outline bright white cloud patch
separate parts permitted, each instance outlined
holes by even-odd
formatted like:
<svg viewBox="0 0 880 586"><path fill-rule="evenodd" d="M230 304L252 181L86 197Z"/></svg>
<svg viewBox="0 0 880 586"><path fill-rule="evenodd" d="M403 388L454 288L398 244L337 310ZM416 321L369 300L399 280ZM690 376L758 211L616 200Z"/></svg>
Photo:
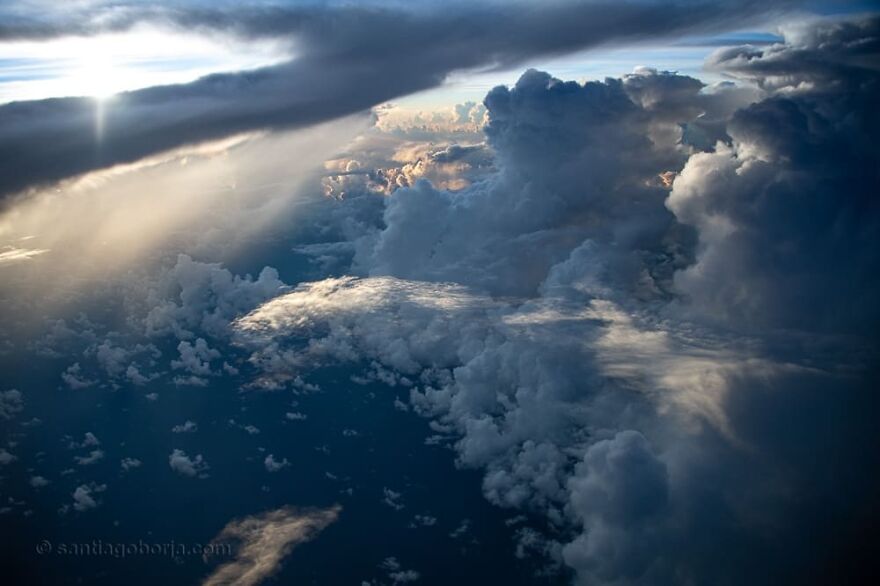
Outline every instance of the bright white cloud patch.
<svg viewBox="0 0 880 586"><path fill-rule="evenodd" d="M8 60L0 86L0 103L18 100L32 100L66 96L93 96L101 98L117 93L151 86L184 83L215 72L248 69L277 63L289 58L289 48L277 41L267 40L245 43L230 37L185 35L180 32L145 26L141 26L129 31L88 36L73 36L37 41L0 41L0 60Z"/></svg>

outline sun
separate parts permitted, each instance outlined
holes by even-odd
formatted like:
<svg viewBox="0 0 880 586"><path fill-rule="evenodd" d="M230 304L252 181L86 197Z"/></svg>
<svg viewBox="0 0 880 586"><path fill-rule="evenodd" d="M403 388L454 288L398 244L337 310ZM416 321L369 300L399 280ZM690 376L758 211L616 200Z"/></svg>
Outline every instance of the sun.
<svg viewBox="0 0 880 586"><path fill-rule="evenodd" d="M80 95L89 96L99 99L106 99L118 92L124 86L126 74L125 70L116 66L110 59L92 55L85 59L82 59L80 65L74 69L71 75L71 81Z"/></svg>

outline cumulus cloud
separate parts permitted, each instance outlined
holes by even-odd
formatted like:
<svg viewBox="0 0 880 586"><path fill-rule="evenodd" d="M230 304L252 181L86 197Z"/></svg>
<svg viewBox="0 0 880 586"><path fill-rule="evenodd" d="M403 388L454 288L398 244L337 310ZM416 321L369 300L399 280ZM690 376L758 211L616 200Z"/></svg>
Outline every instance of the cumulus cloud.
<svg viewBox="0 0 880 586"><path fill-rule="evenodd" d="M17 460L17 457L8 451L4 448L0 448L0 465L7 465Z"/></svg>
<svg viewBox="0 0 880 586"><path fill-rule="evenodd" d="M172 429L172 433L193 433L198 430L198 426L194 421L187 420L183 424L175 425Z"/></svg>
<svg viewBox="0 0 880 586"><path fill-rule="evenodd" d="M473 144L453 142L437 144L436 140L422 142L406 141L395 145L381 144L377 145L365 144L358 145L358 151L348 156L325 163L328 173L323 179L322 185L325 196L336 198L345 198L353 192L362 191L380 193L387 195L403 187L409 187L424 178L440 189L460 190L490 173L494 169L492 154L483 142ZM393 148L393 153L382 153ZM385 157L376 157L381 152Z"/></svg>
<svg viewBox="0 0 880 586"><path fill-rule="evenodd" d="M73 508L79 512L84 512L96 508L100 503L96 495L106 490L106 484L89 483L78 486L72 494L73 500Z"/></svg>
<svg viewBox="0 0 880 586"><path fill-rule="evenodd" d="M81 442L71 441L68 444L68 449L74 449L97 446L101 445L101 443L97 436L91 432L86 432L83 437L83 439Z"/></svg>
<svg viewBox="0 0 880 586"><path fill-rule="evenodd" d="M204 339L199 338L193 343L184 340L194 338L193 330L199 330L213 336L226 337L229 321L278 294L284 286L274 268L266 267L255 280L249 276L241 277L214 263L201 263L184 254L178 256L176 264L166 272L149 296L154 306L145 317L145 329L149 335L170 333L183 340L178 347L181 357L175 364L195 374L209 374L211 370L208 362L219 357L219 353L209 347Z"/></svg>
<svg viewBox="0 0 880 586"><path fill-rule="evenodd" d="M37 488L41 488L47 486L51 482L43 476L37 475L30 478L29 483L32 487Z"/></svg>
<svg viewBox="0 0 880 586"><path fill-rule="evenodd" d="M10 420L24 409L24 403L21 392L15 389L12 389L0 392L0 418Z"/></svg>
<svg viewBox="0 0 880 586"><path fill-rule="evenodd" d="M615 263L608 271L622 280L620 287L638 288L644 296L668 289L672 271L687 262L687 239L678 236L682 229L663 205L667 192L657 175L680 167L688 156L681 143L681 126L696 119L706 98L697 79L646 70L619 80L581 84L559 81L542 72L528 71L513 88L497 87L485 97L490 119L485 131L501 171L461 192L447 192L423 182L388 199L384 217L386 228L360 249L355 261L373 276L386 274L413 279L465 283L499 294L533 295L552 265L562 261L575 246L587 238L607 250L606 261Z"/></svg>
<svg viewBox="0 0 880 586"><path fill-rule="evenodd" d="M183 369L196 376L204 376L218 374L211 367L211 361L220 358L221 354L215 349L210 348L207 343L203 338L197 338L193 344L186 341L181 341L178 346L180 356L179 360L174 360L170 363L173 369Z"/></svg>
<svg viewBox="0 0 880 586"><path fill-rule="evenodd" d="M91 450L88 455L84 456L75 456L74 459L78 465L90 465L95 463L103 459L105 454L103 450L99 449Z"/></svg>
<svg viewBox="0 0 880 586"><path fill-rule="evenodd" d="M169 464L172 470L183 476L205 478L210 467L201 454L199 454L194 457L190 457L182 450L178 449L174 449L169 457Z"/></svg>
<svg viewBox="0 0 880 586"><path fill-rule="evenodd" d="M71 390L79 390L91 387L98 383L97 381L88 379L84 375L80 363L77 362L68 367L61 375L62 380Z"/></svg>
<svg viewBox="0 0 880 586"><path fill-rule="evenodd" d="M122 469L127 472L128 471L139 467L143 464L139 459L128 457L126 457L121 460L120 464Z"/></svg>
<svg viewBox="0 0 880 586"><path fill-rule="evenodd" d="M353 269L366 277L343 277L299 285L235 322L238 343L251 352L251 362L274 380L290 380L304 369L336 360L394 371L412 381L409 406L454 438L458 463L484 470L483 493L499 506L540 512L551 529L523 535L523 549L544 552L574 570L577 583L641 584L798 581L817 575L845 576L826 547L852 541L872 523L861 515L878 483L875 471L849 450L876 435L872 425L876 314L878 212L872 190L876 176L876 71L868 65L849 78L854 59L833 72L838 85L820 76L792 91L775 82L745 93L728 86L708 88L688 77L645 69L619 80L577 84L529 70L513 88L496 88L487 95L487 138L496 155L497 172L461 191L441 190L424 181L396 191L387 199L382 225L359 238ZM871 28L863 23L810 33L790 45L794 61L806 45L821 55L822 40ZM753 551L763 551L761 569L744 562ZM760 48L777 56L789 48Z"/></svg>
<svg viewBox="0 0 880 586"><path fill-rule="evenodd" d="M405 584L417 581L420 577L419 572L409 569L404 569L396 557L388 557L381 563L379 567L387 572L387 575L392 584Z"/></svg>
<svg viewBox="0 0 880 586"><path fill-rule="evenodd" d="M337 520L342 508L335 506L327 509L299 509L287 507L248 517L231 521L210 544L217 546L230 544L235 547L235 559L222 564L202 582L203 586L217 586L231 584L253 586L274 575L280 568L285 558L297 546L313 539L325 528Z"/></svg>
<svg viewBox="0 0 880 586"><path fill-rule="evenodd" d="M667 204L681 222L696 227L701 242L697 263L676 275L676 285L701 312L748 326L871 332L880 318L875 300L880 292L880 283L873 269L878 263L876 236L880 227L880 214L873 187L878 182L876 135L880 128L872 106L880 97L880 82L875 68L865 58L865 52L875 51L878 18L841 24L820 24L794 37L794 44L777 45L753 52L745 63L725 52L715 57L719 66L732 66L735 72L754 76L776 91L770 98L735 112L728 126L731 143L691 157L676 179ZM781 76L771 83L766 76L775 74Z"/></svg>
<svg viewBox="0 0 880 586"><path fill-rule="evenodd" d="M280 460L276 460L273 454L269 454L264 460L264 466L268 472L277 472L289 466L290 466L290 462L285 458Z"/></svg>

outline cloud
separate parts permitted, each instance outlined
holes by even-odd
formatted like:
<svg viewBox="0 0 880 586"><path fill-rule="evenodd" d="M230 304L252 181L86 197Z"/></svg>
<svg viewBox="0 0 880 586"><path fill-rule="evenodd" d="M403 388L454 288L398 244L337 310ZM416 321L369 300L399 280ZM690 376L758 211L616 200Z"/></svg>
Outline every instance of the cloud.
<svg viewBox="0 0 880 586"><path fill-rule="evenodd" d="M563 261L570 251L587 237L604 250L620 287L638 288L643 296L669 289L672 271L688 262L687 230L678 225L663 204L668 191L657 176L684 164L689 151L681 144L682 126L696 119L710 98L700 93L703 84L691 78L646 70L623 79L581 84L559 81L544 73L532 70L524 74L513 88L496 87L485 98L490 120L485 130L490 146L494 149L499 172L465 190L450 193L423 182L388 199L384 217L386 227L358 250L356 264L371 275L392 275L411 279L465 283L498 294L533 295L552 265Z"/></svg>
<svg viewBox="0 0 880 586"><path fill-rule="evenodd" d="M207 471L210 467L201 454L191 458L182 450L178 449L174 449L169 457L169 464L172 470L184 476L192 477L207 478Z"/></svg>
<svg viewBox="0 0 880 586"><path fill-rule="evenodd" d="M188 420L183 424L175 425L172 429L172 433L192 433L198 431L198 425L192 421Z"/></svg>
<svg viewBox="0 0 880 586"><path fill-rule="evenodd" d="M880 19L874 18L843 23L820 24L795 36L793 44L777 45L753 53L746 62L730 56L737 48L715 56L717 66L732 66L734 72L754 77L777 93L734 114L728 126L731 143L691 157L676 179L667 205L681 222L696 227L701 244L696 263L676 275L676 286L700 312L747 326L869 333L880 321L876 299L880 291L880 281L876 274L880 211L872 188L876 181L876 136L880 127L871 105L880 99L880 78L864 52L876 51L876 33Z"/></svg>
<svg viewBox="0 0 880 586"><path fill-rule="evenodd" d="M368 144L360 144L357 153L325 163L328 173L322 180L324 195L338 199L348 197L352 192L363 191L389 194L400 188L413 186L419 179L426 179L441 189L460 190L493 171L492 153L482 144L437 143L436 140L425 142L402 141L390 155L380 158L370 149L381 152L389 148L387 135L375 146ZM309 250L308 245L299 250ZM433 135L436 139L443 135ZM311 249L319 248L312 244Z"/></svg>
<svg viewBox="0 0 880 586"><path fill-rule="evenodd" d="M485 100L490 120L485 130L498 171L460 191L443 190L423 181L388 196L381 224L356 236L354 275L301 284L234 322L238 342L268 379L287 382L305 370L341 360L369 371L391 370L413 382L408 405L454 439L458 464L483 470L483 492L495 505L540 513L548 530L523 535L523 548L554 557L574 572L576 583L646 584L797 581L846 575L835 555L857 564L855 543L874 521L864 515L878 484L876 469L852 449L877 439L869 414L875 412L878 217L872 189L876 182L876 71L846 62L827 83L828 69L794 91L774 83L746 93L724 86L707 89L689 77L643 69L622 79L578 84L528 70L513 88L495 88ZM761 568L747 562L762 551ZM805 38L829 38L820 30Z"/></svg>
<svg viewBox="0 0 880 586"><path fill-rule="evenodd" d="M10 420L24 409L24 403L21 392L15 389L12 389L0 392L0 418Z"/></svg>
<svg viewBox="0 0 880 586"><path fill-rule="evenodd" d="M64 373L61 374L62 381L66 384L73 390L79 390L91 387L98 383L96 381L87 379L83 376L82 369L79 363L77 362L67 368Z"/></svg>
<svg viewBox="0 0 880 586"><path fill-rule="evenodd" d="M203 581L203 586L217 586L229 584L253 586L274 575L280 568L283 561L295 547L313 539L325 528L337 520L342 507L335 506L327 509L300 509L285 507L264 513L231 521L211 543L212 547L231 544L236 548L235 559L222 564Z"/></svg>
<svg viewBox="0 0 880 586"><path fill-rule="evenodd" d="M380 568L387 571L388 578L392 584L404 584L414 582L419 580L420 576L419 572L412 570L404 570L396 557L388 557L380 564Z"/></svg>
<svg viewBox="0 0 880 586"><path fill-rule="evenodd" d="M28 249L5 246L0 249L0 265L15 263L33 258L50 251L47 249Z"/></svg>
<svg viewBox="0 0 880 586"><path fill-rule="evenodd" d="M246 37L283 37L293 39L298 57L288 63L246 72L211 75L189 84L149 88L122 94L101 103L89 98L65 98L0 105L0 193L6 194L113 165L130 162L186 144L208 141L247 131L302 127L359 112L389 99L439 85L450 72L469 68L510 66L535 57L553 55L615 42L667 37L678 34L734 28L761 14L789 6L789 2L749 2L732 9L717 1L665 3L607 3L561 2L539 7L524 4L515 10L502 10L496 5L459 6L454 12L430 5L411 9L385 5L370 6L306 4L302 6L245 11L150 9L121 11L125 18L104 18L105 28L124 28L138 21L157 20L185 28L232 33ZM18 23L22 36L59 29L49 23ZM0 34L12 38L15 24L4 26ZM70 23L82 22L82 16L70 17Z"/></svg>
<svg viewBox="0 0 880 586"><path fill-rule="evenodd" d="M170 333L183 340L193 337L192 330L198 330L214 336L226 337L229 322L238 315L246 312L261 302L274 296L284 287L284 283L280 281L276 270L268 267L263 270L256 279L234 275L216 263L205 263L194 261L189 255L178 255L176 263L164 276L154 295L158 297L163 288L175 292L172 298L156 298L155 305L149 312L144 320L147 333L151 335ZM208 374L212 371L206 361L220 357L216 350L209 348L205 340L198 337L193 344L184 340L179 344L180 360L175 362L179 368L187 367L193 374Z"/></svg>
<svg viewBox="0 0 880 586"><path fill-rule="evenodd" d="M268 472L277 472L285 468L291 466L289 462L285 457L281 460L276 460L273 454L269 454L264 460L264 466Z"/></svg>
<svg viewBox="0 0 880 586"><path fill-rule="evenodd" d="M641 548L651 551L646 542L654 536L639 534L646 525L650 530L650 520L663 511L668 502L668 472L665 464L652 453L649 443L638 431L627 430L619 432L612 438L596 442L585 453L582 462L578 463L575 474L568 482L570 505L576 517L580 519L589 530L563 549L563 556L567 564L579 571L585 584L591 581L585 578L597 569L596 583L614 583L621 575L638 576L644 574L646 566L655 560L648 554L631 550Z"/></svg>
<svg viewBox="0 0 880 586"><path fill-rule="evenodd" d="M880 33L880 17L870 16L855 18L802 21L781 27L784 42L764 47L738 46L719 49L707 59L707 67L754 82L767 91L790 93L839 93L845 87L854 89L876 77L880 45L877 40Z"/></svg>
<svg viewBox="0 0 880 586"><path fill-rule="evenodd" d="M105 455L103 450L99 449L95 449L90 452L87 456L75 456L74 459L78 465L90 465L95 463L101 460Z"/></svg>
<svg viewBox="0 0 880 586"><path fill-rule="evenodd" d="M37 475L31 477L29 481L30 485L35 488L41 488L47 486L51 482L42 476Z"/></svg>
<svg viewBox="0 0 880 586"><path fill-rule="evenodd" d="M100 440L91 432L85 432L82 442L70 441L68 444L68 449L76 449L88 447L92 447L101 445Z"/></svg>
<svg viewBox="0 0 880 586"><path fill-rule="evenodd" d="M217 374L211 368L210 361L220 358L221 354L215 349L210 348L207 343L203 338L197 338L193 344L186 341L181 341L178 346L178 350L180 354L180 359L171 361L171 365L173 369L183 369L197 376L204 376Z"/></svg>
<svg viewBox="0 0 880 586"><path fill-rule="evenodd" d="M0 448L0 465L7 465L17 460L16 456L9 452L4 448Z"/></svg>
<svg viewBox="0 0 880 586"><path fill-rule="evenodd" d="M125 472L139 467L143 464L139 459L128 457L121 459L120 465Z"/></svg>
<svg viewBox="0 0 880 586"><path fill-rule="evenodd" d="M106 490L106 484L89 483L78 486L75 490L72 495L74 502L73 507L76 511L83 512L96 508L101 502L97 500L96 495Z"/></svg>

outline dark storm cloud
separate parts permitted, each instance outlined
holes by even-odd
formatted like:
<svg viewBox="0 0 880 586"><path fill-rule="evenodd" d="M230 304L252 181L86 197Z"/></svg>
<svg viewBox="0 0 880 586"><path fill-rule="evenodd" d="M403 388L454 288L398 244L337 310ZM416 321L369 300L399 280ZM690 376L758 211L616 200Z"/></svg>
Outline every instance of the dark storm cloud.
<svg viewBox="0 0 880 586"><path fill-rule="evenodd" d="M707 67L750 80L767 89L793 88L806 83L812 84L812 91L821 90L821 86L830 86L832 90L839 91L841 83L854 90L861 83L872 80L880 69L880 18L874 16L859 19L834 22L826 22L813 26L805 24L785 29L786 42L760 48L750 45L732 47L718 50L707 61Z"/></svg>
<svg viewBox="0 0 880 586"><path fill-rule="evenodd" d="M736 112L727 126L732 146L693 156L676 181L668 204L680 221L698 228L702 247L697 264L677 276L677 285L703 313L757 327L776 326L839 331L872 331L880 320L877 303L880 287L875 268L880 264L880 205L877 198L880 120L875 106L880 100L880 76L876 59L880 17L840 23L824 23L795 33L792 43L759 50L738 47L715 54L713 64L754 80L774 92L769 98Z"/></svg>
<svg viewBox="0 0 880 586"><path fill-rule="evenodd" d="M99 106L93 99L67 98L9 104L0 108L0 193L8 193L113 164L133 161L158 151L243 131L303 126L357 112L388 99L438 85L450 71L474 67L511 65L536 56L556 54L606 43L665 37L690 32L720 30L745 23L744 14L766 13L787 6L788 2L752 2L734 7L722 2L634 3L559 2L546 5L456 5L454 10L430 6L408 9L386 6L336 6L265 7L239 12L160 8L148 10L117 4L94 13L52 21L18 21L5 25L5 36L51 36L62 31L87 34L103 29L118 30L136 22L159 22L189 30L220 31L246 37L290 37L298 57L294 61L256 71L208 76L191 84L152 88L123 94Z"/></svg>

